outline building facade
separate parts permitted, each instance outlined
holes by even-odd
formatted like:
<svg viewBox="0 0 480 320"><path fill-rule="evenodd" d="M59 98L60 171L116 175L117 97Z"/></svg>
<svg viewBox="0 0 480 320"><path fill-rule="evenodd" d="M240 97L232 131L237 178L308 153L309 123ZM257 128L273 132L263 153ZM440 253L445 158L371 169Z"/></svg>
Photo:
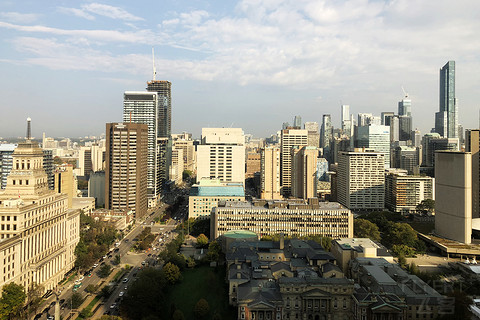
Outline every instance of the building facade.
<svg viewBox="0 0 480 320"><path fill-rule="evenodd" d="M317 185L317 163L319 152L318 148L307 146L300 149L292 148L292 196L298 198L306 199L316 197L317 193L316 187Z"/></svg>
<svg viewBox="0 0 480 320"><path fill-rule="evenodd" d="M291 183L292 179L291 174L292 170L292 166L291 149L294 147L300 147L307 146L308 142L308 130L292 129L285 129L281 131L281 192L283 196L289 196L291 193Z"/></svg>
<svg viewBox="0 0 480 320"><path fill-rule="evenodd" d="M214 240L228 231L237 230L247 230L252 231L262 236L282 233L288 236L306 236L314 234L332 238L353 237L353 216L350 210L335 202L311 204L287 202L279 201L266 203L235 202L223 203L217 207L213 208L211 218L211 236Z"/></svg>
<svg viewBox="0 0 480 320"><path fill-rule="evenodd" d="M147 213L147 182L148 126L144 124L132 123L106 123L106 155L107 153L105 176L105 208L120 211L132 211L135 217L139 218L143 216Z"/></svg>
<svg viewBox="0 0 480 320"><path fill-rule="evenodd" d="M385 168L390 168L390 127L386 126L378 125L369 125L365 126L358 127L358 135L357 140L359 148L368 148L373 150L384 155Z"/></svg>
<svg viewBox="0 0 480 320"><path fill-rule="evenodd" d="M17 146L16 144L0 144L0 189L5 189L6 187L8 174L9 174L12 168L12 166L13 160L12 155L14 151Z"/></svg>
<svg viewBox="0 0 480 320"><path fill-rule="evenodd" d="M387 173L385 180L385 207L393 212L408 213L415 212L417 211L416 206L424 200L429 199L435 200L435 179L430 177L415 176L407 175L404 173Z"/></svg>
<svg viewBox="0 0 480 320"><path fill-rule="evenodd" d="M458 138L458 107L455 92L455 61L448 61L440 70L440 80L439 101L440 103L439 108L439 112L436 113L435 124L435 131L445 138Z"/></svg>
<svg viewBox="0 0 480 320"><path fill-rule="evenodd" d="M43 153L36 142L32 141L28 137L26 141L19 144L13 154L13 167L7 179L7 185L5 191L0 194L0 214L1 218L0 239L0 257L4 263L4 268L0 268L0 286L12 282L23 285L27 292L35 284L42 285L45 290L52 290L63 279L66 273L74 267L75 257L75 248L79 240L80 220L80 210L68 210L68 200L66 195L59 194L48 188L48 179L43 166Z"/></svg>
<svg viewBox="0 0 480 320"><path fill-rule="evenodd" d="M346 207L352 210L380 210L384 208L385 185L384 166L385 162L383 153L369 152L340 152L337 173L337 201Z"/></svg>
<svg viewBox="0 0 480 320"><path fill-rule="evenodd" d="M465 151L471 153L472 157L472 218L480 218L480 151L480 130L476 129L477 130L467 130L465 137Z"/></svg>
<svg viewBox="0 0 480 320"><path fill-rule="evenodd" d="M276 147L267 147L261 150L261 184L260 195L261 199L282 199L281 190L280 178L281 174L280 167L280 159L281 157L280 148Z"/></svg>

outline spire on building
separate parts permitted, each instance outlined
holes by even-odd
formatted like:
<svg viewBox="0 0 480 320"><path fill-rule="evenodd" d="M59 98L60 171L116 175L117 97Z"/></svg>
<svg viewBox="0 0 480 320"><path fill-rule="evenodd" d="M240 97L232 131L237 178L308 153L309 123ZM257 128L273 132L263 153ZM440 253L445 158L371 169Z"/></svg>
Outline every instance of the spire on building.
<svg viewBox="0 0 480 320"><path fill-rule="evenodd" d="M27 119L27 134L26 138L27 140L31 140L31 119L29 116Z"/></svg>

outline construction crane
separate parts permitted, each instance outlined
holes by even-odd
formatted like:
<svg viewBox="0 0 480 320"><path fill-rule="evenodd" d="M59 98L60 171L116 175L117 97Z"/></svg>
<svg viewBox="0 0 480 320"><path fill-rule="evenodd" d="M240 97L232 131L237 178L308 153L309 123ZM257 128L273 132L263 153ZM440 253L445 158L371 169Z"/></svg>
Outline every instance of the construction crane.
<svg viewBox="0 0 480 320"><path fill-rule="evenodd" d="M405 98L408 98L408 94L405 90L403 86L401 87L404 94Z"/></svg>

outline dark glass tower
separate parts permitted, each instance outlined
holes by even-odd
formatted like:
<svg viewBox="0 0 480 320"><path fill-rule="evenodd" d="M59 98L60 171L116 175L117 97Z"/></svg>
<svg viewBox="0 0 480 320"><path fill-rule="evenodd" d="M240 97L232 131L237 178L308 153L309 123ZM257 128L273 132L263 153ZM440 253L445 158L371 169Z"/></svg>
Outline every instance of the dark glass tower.
<svg viewBox="0 0 480 320"><path fill-rule="evenodd" d="M439 105L439 112L436 113L435 124L435 131L444 137L451 138L458 138L458 112L457 103L455 95L455 61L448 61L442 68L440 71Z"/></svg>

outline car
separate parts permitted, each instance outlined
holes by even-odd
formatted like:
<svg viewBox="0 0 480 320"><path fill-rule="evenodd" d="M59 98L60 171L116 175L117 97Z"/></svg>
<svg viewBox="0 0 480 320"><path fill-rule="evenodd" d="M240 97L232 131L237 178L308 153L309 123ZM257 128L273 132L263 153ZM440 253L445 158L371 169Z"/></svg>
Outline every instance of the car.
<svg viewBox="0 0 480 320"><path fill-rule="evenodd" d="M84 276L81 276L79 279L80 282L84 280Z"/></svg>
<svg viewBox="0 0 480 320"><path fill-rule="evenodd" d="M101 258L103 259L107 259L107 257L109 256L105 255Z"/></svg>
<svg viewBox="0 0 480 320"><path fill-rule="evenodd" d="M112 257L111 253L109 256L108 254L108 258L112 258Z"/></svg>
<svg viewBox="0 0 480 320"><path fill-rule="evenodd" d="M48 313L48 312L50 308L48 307L46 307L43 311L42 313Z"/></svg>
<svg viewBox="0 0 480 320"><path fill-rule="evenodd" d="M113 303L110 307L110 309L115 309L116 305L116 303Z"/></svg>
<svg viewBox="0 0 480 320"><path fill-rule="evenodd" d="M131 276L136 277L137 275L137 273L133 273L133 275Z"/></svg>
<svg viewBox="0 0 480 320"><path fill-rule="evenodd" d="M54 316L49 315L47 318L47 320L54 320Z"/></svg>
<svg viewBox="0 0 480 320"><path fill-rule="evenodd" d="M121 297L125 294L124 293L122 290L119 294L119 297Z"/></svg>
<svg viewBox="0 0 480 320"><path fill-rule="evenodd" d="M59 304L63 304L65 301L65 299L60 299L59 302Z"/></svg>
<svg viewBox="0 0 480 320"><path fill-rule="evenodd" d="M123 283L126 283L130 280L128 278L124 278L123 281Z"/></svg>
<svg viewBox="0 0 480 320"><path fill-rule="evenodd" d="M125 285L124 290L127 290L129 288L126 286Z"/></svg>
<svg viewBox="0 0 480 320"><path fill-rule="evenodd" d="M142 261L141 265L142 264L143 267L146 263L145 261Z"/></svg>
<svg viewBox="0 0 480 320"><path fill-rule="evenodd" d="M42 316L42 314L38 313L40 314L37 314L34 318L34 320L40 319Z"/></svg>
<svg viewBox="0 0 480 320"><path fill-rule="evenodd" d="M88 275L89 278L92 277L92 273L90 272Z"/></svg>
<svg viewBox="0 0 480 320"><path fill-rule="evenodd" d="M149 257L152 255L150 254L146 255Z"/></svg>
<svg viewBox="0 0 480 320"><path fill-rule="evenodd" d="M56 301L52 301L50 305L50 308L54 307L56 303Z"/></svg>
<svg viewBox="0 0 480 320"><path fill-rule="evenodd" d="M93 268L96 268L98 265L96 262L93 266Z"/></svg>
<svg viewBox="0 0 480 320"><path fill-rule="evenodd" d="M104 315L110 315L110 310L108 310L104 312Z"/></svg>
<svg viewBox="0 0 480 320"><path fill-rule="evenodd" d="M130 240L128 239L123 240L126 242L127 242Z"/></svg>
<svg viewBox="0 0 480 320"><path fill-rule="evenodd" d="M120 251L119 250L119 248L117 248L113 251L116 252Z"/></svg>

